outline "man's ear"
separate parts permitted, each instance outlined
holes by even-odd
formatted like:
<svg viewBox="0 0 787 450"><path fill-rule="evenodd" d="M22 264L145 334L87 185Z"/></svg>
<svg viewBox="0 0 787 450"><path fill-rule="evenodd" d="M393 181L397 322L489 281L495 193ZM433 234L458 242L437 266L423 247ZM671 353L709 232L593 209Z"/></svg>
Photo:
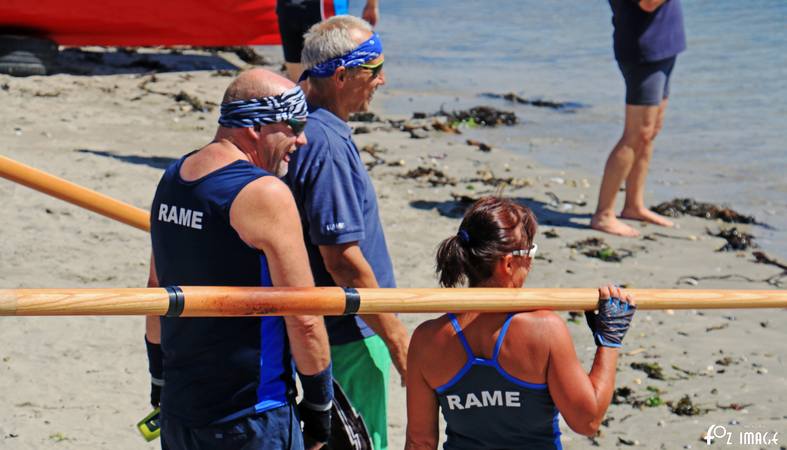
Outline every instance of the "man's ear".
<svg viewBox="0 0 787 450"><path fill-rule="evenodd" d="M340 86L344 83L348 75L347 68L343 66L339 66L335 71L333 76L335 80L339 85Z"/></svg>
<svg viewBox="0 0 787 450"><path fill-rule="evenodd" d="M243 132L246 138L253 140L255 140L259 139L261 132L261 125L256 125L252 127L245 127L243 128Z"/></svg>

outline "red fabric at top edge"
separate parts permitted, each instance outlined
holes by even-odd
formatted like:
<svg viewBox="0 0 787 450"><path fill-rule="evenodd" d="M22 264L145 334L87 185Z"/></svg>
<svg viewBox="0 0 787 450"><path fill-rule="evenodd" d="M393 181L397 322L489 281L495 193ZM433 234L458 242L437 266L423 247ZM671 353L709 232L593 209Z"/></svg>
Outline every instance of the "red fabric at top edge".
<svg viewBox="0 0 787 450"><path fill-rule="evenodd" d="M51 38L61 45L106 45L127 46L186 45L209 46L252 45L274 45L280 43L275 6L276 0L145 0L139 1L97 0L1 0L0 5L0 28L22 28L35 30Z"/></svg>

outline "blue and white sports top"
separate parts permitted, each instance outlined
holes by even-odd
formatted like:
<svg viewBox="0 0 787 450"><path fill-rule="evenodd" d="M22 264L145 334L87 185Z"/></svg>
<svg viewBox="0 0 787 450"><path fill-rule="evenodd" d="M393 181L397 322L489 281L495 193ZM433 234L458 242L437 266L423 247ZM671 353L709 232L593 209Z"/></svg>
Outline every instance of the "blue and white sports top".
<svg viewBox="0 0 787 450"><path fill-rule="evenodd" d="M454 314L447 314L468 356L468 361L448 383L435 389L447 426L444 450L507 449L562 449L558 421L558 412L550 395L546 384L536 384L523 381L507 373L498 362L499 353L506 333L514 314L509 314L502 327L491 359L480 358L474 355Z"/></svg>
<svg viewBox="0 0 787 450"><path fill-rule="evenodd" d="M164 356L164 384L161 402L162 410L188 426L197 427L234 417L241 417L286 405L294 395L294 377L285 329L282 317L248 317L192 318L162 317L162 349ZM168 167L158 185L151 211L151 236L157 274L160 286L202 285L207 286L272 286L265 255L244 243L230 224L230 208L238 193L249 183L270 174L246 161L237 160L195 181L185 181L178 174L187 155Z"/></svg>

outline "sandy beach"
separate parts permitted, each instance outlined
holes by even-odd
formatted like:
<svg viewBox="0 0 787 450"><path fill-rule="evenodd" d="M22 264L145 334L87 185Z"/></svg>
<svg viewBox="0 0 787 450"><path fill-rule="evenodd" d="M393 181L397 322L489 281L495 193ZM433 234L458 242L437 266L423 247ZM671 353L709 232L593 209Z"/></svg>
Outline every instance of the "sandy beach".
<svg viewBox="0 0 787 450"><path fill-rule="evenodd" d="M596 200L601 173L548 169L503 148L481 151L463 135L433 130L435 118L383 117L378 121L353 123L356 142L370 166L399 287L435 287L434 253L439 241L455 233L465 205L460 200L498 192L526 203L539 216L538 253L527 287L594 287L611 281L633 288L686 288L777 289L782 268L756 262L751 251L717 252L726 241L709 235L732 225L693 217L678 218L674 230L636 224L642 236L633 240L603 235L587 228ZM170 161L209 142L215 130L220 98L236 67L248 67L232 52L138 55L112 52L100 57L76 50L63 56L63 73L45 77L14 78L0 74L0 154L147 210L158 179ZM597 439L574 434L562 423L565 449L632 447L652 449L700 448L708 445L702 438L712 425L724 425L737 442L738 431L779 432L779 445L741 446L715 441L714 448L785 448L782 439L787 433L787 335L785 310L721 310L709 311L639 312L621 354L617 383L620 390ZM143 341L144 321L142 317L26 318L1 317L0 326L0 449L115 449L158 448L158 442L146 444L134 427L148 412L149 379ZM4 206L0 221L0 288L143 287L147 279L150 248L148 234L2 179L0 197ZM404 388L392 386L389 413L390 449L403 448L406 421ZM589 369L595 347L583 319L569 323L580 360ZM588 256L578 242L597 237L623 258L616 263ZM399 94L382 89L374 103L375 112ZM410 330L428 316L401 315ZM571 127L575 116L565 115L566 127Z"/></svg>

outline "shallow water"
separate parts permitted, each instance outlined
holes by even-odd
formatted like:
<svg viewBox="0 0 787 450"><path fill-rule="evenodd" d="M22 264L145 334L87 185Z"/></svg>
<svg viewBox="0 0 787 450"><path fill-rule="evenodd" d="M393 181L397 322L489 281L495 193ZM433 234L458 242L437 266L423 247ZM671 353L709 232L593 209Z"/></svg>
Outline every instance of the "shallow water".
<svg viewBox="0 0 787 450"><path fill-rule="evenodd" d="M387 113L408 114L413 111L431 111L483 104L515 110L524 124L504 129L475 131L485 141L522 153L548 166L582 170L592 177L601 175L606 157L622 131L624 86L611 50L611 13L607 2L582 0L538 1L507 0L494 2L397 0L383 3L380 30L386 47L386 91L405 95L387 96L383 106ZM771 225L776 229L753 228L764 251L787 259L787 26L787 2L782 0L724 1L685 1L683 6L689 49L677 58L664 130L658 138L647 188L649 200L655 203L681 196L725 204ZM482 92L504 93L512 91L526 97L580 102L591 106L571 114L477 97Z"/></svg>

